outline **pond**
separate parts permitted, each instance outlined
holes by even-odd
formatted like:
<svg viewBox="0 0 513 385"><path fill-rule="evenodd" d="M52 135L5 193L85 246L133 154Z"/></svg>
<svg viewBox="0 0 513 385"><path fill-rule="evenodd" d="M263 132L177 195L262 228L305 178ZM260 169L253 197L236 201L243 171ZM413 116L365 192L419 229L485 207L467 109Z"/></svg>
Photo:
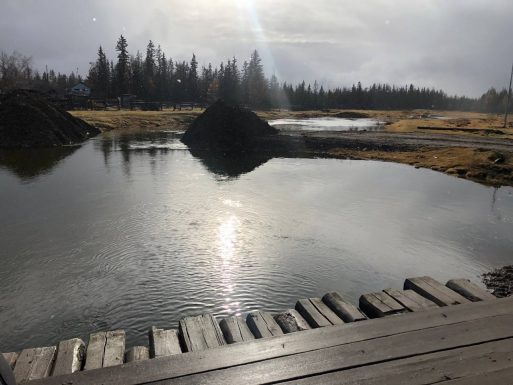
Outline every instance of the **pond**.
<svg viewBox="0 0 513 385"><path fill-rule="evenodd" d="M65 338L86 337L94 330L125 328L129 344L145 344L149 326L176 327L180 317L210 312L221 317L261 309L276 311L293 307L296 300L336 290L355 303L361 293L401 286L407 276L430 275L442 281L461 276L478 282L480 274L492 267L513 262L513 188L489 188L428 170L385 162L324 159L255 159L243 165L224 160L195 158L176 138L175 133L162 131L132 133L110 132L102 135L75 149L3 152L0 157L0 324L0 345L3 351L53 344Z"/></svg>
<svg viewBox="0 0 513 385"><path fill-rule="evenodd" d="M268 121L270 125L276 128L284 131L288 130L301 131L379 131L384 129L384 122L368 118L360 118L354 119L331 117L318 117L320 118L298 119L287 118Z"/></svg>

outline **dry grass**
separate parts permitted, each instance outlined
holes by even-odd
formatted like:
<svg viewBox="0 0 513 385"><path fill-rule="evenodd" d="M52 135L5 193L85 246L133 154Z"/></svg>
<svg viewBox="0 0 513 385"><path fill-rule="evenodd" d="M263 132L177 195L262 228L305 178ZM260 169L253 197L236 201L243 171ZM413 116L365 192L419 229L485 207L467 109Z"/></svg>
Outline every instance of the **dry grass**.
<svg viewBox="0 0 513 385"><path fill-rule="evenodd" d="M513 185L513 154L509 153L499 153L495 151L461 147L433 148L424 147L416 151L396 151L392 152L378 151L363 151L343 149L333 149L328 152L330 156L342 158L346 158L389 161L407 164L420 168L427 168L460 177L472 180L489 185Z"/></svg>

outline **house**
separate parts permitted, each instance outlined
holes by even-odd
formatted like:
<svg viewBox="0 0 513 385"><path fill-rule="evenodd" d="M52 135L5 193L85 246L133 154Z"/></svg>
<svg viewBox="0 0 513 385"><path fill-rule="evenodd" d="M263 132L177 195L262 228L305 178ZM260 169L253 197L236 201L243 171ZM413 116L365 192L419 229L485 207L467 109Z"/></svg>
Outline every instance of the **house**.
<svg viewBox="0 0 513 385"><path fill-rule="evenodd" d="M80 96L89 97L91 93L91 88L82 82L81 82L72 87L69 93L73 96Z"/></svg>

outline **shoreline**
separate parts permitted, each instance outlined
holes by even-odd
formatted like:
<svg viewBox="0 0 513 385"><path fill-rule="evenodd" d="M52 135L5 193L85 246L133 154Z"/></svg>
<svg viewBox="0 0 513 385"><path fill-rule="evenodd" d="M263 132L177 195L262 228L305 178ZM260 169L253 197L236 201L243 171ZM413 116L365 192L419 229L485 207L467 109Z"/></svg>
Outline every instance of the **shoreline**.
<svg viewBox="0 0 513 385"><path fill-rule="evenodd" d="M285 131L274 137L266 139L262 147L262 155L277 156L311 157L315 156L328 158L374 160L393 162L411 165L418 168L425 168L490 186L513 186L513 128L501 128L502 117L495 115L468 112L415 110L409 111L356 111L333 110L329 111L258 111L257 115L266 120L285 118L340 117L356 116L379 120L385 122L384 131L325 131L319 132ZM121 111L71 111L73 115L80 118L104 131L119 129L126 130L140 129L184 131L188 126L203 110L187 111Z"/></svg>

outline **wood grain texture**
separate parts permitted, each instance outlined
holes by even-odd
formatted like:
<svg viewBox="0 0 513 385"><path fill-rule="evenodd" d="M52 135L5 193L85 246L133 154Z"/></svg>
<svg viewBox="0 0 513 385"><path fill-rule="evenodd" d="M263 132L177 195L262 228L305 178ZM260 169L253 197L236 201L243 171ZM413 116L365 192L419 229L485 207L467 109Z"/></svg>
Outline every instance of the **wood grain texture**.
<svg viewBox="0 0 513 385"><path fill-rule="evenodd" d="M406 308L386 293L382 292L371 293L362 295L359 300L359 306L362 311L368 316L372 318L378 318L392 315L406 312L408 310Z"/></svg>
<svg viewBox="0 0 513 385"><path fill-rule="evenodd" d="M324 327L334 325L340 325L345 322L337 316L331 309L318 298L310 298L308 299L302 299L297 302L295 308L304 318L312 328Z"/></svg>
<svg viewBox="0 0 513 385"><path fill-rule="evenodd" d="M433 309L425 312L407 313L397 317L388 317L381 319L373 319L363 322L349 323L344 325L308 330L267 339L259 339L241 344L234 344L226 349L214 349L137 362L125 365L93 371L85 371L60 377L56 379L50 378L34 381L33 385L61 385L67 381L76 385L102 384L107 385L132 385L191 375L195 373L224 369L240 365L246 365L282 357L317 351L330 347L355 345L352 343L370 341L391 336L407 336L411 338L417 335L410 333L427 329L432 330L438 326L451 325L459 329L466 329L466 321L481 320L487 325L499 316L513 314L513 298L503 298L495 301L486 301ZM483 342L490 340L489 327L481 325ZM362 353L360 349L352 353L355 357ZM506 325L508 320L504 320L498 325ZM298 368L296 364L292 363L290 368ZM421 346L422 342L413 341Z"/></svg>
<svg viewBox="0 0 513 385"><path fill-rule="evenodd" d="M17 383L20 383L32 380L44 378L50 375L52 370L56 352L56 347L52 346L50 347L42 347L38 348L24 349L19 355L13 372Z"/></svg>
<svg viewBox="0 0 513 385"><path fill-rule="evenodd" d="M468 379L480 374L494 372L512 367L513 357L513 338L476 345L454 349L375 364L313 376L284 383L285 384L306 385L339 385L342 377L345 384L374 385L417 385L446 383L447 380L453 378Z"/></svg>
<svg viewBox="0 0 513 385"><path fill-rule="evenodd" d="M212 371L195 374L189 376L161 381L151 385L172 385L176 384L185 385L200 384L219 385L240 383L256 385L274 383L348 369L353 367L378 364L388 360L396 360L479 344L495 340L513 338L513 315L497 316L493 319L483 319L465 322L461 324L443 326L407 333L332 347L269 360Z"/></svg>
<svg viewBox="0 0 513 385"><path fill-rule="evenodd" d="M54 368L52 374L53 376L73 373L82 369L83 363L85 356L85 344L81 339L76 338L68 340L62 341L58 344Z"/></svg>
<svg viewBox="0 0 513 385"><path fill-rule="evenodd" d="M165 330L152 327L149 332L149 353L151 358L155 358L173 355L182 353L179 340L178 331L174 329Z"/></svg>
<svg viewBox="0 0 513 385"><path fill-rule="evenodd" d="M462 304L471 302L469 300L430 277L426 276L422 276L424 277L409 278L405 280L404 289L410 289L440 306L446 306Z"/></svg>
<svg viewBox="0 0 513 385"><path fill-rule="evenodd" d="M149 351L148 347L144 346L135 346L128 349L125 354L125 362L133 362L137 361L146 360L150 358Z"/></svg>
<svg viewBox="0 0 513 385"><path fill-rule="evenodd" d="M106 367L119 365L124 362L125 342L125 330L116 330L114 331L110 331L106 333L106 338L105 351L103 361L103 367Z"/></svg>
<svg viewBox="0 0 513 385"><path fill-rule="evenodd" d="M187 317L182 319L179 324L180 335L181 335L186 351L191 352L214 348L225 345L226 343L219 325L214 317L210 314L200 315L201 316Z"/></svg>
<svg viewBox="0 0 513 385"><path fill-rule="evenodd" d="M458 293L469 300L473 302L488 300L493 300L497 299L494 295L467 279L452 279L447 282L446 286L452 290Z"/></svg>
<svg viewBox="0 0 513 385"><path fill-rule="evenodd" d="M345 300L339 293L335 292L325 294L322 299L325 304L340 318L345 322L353 322L362 321L368 318L355 306L351 303Z"/></svg>
<svg viewBox="0 0 513 385"><path fill-rule="evenodd" d="M248 314L246 318L246 322L249 328L252 333L257 339L283 335L283 331L273 318L272 315L266 312L259 311L255 311Z"/></svg>
<svg viewBox="0 0 513 385"><path fill-rule="evenodd" d="M251 332L248 326L241 317L232 316L224 319L220 321L220 327L226 341L229 344L241 342L248 341L255 339L255 336Z"/></svg>
<svg viewBox="0 0 513 385"><path fill-rule="evenodd" d="M293 309L290 309L286 311L275 315L274 318L278 325L280 326L284 333L289 333L307 330L311 329L311 328L305 319L301 316L297 310Z"/></svg>
<svg viewBox="0 0 513 385"><path fill-rule="evenodd" d="M84 366L84 370L89 370L101 368L103 367L103 359L105 350L106 340L106 332L98 332L90 334L86 352L86 357Z"/></svg>
<svg viewBox="0 0 513 385"><path fill-rule="evenodd" d="M408 310L412 312L425 310L438 307L435 303L421 296L417 293L412 290L385 289L384 292L390 296L398 302Z"/></svg>

